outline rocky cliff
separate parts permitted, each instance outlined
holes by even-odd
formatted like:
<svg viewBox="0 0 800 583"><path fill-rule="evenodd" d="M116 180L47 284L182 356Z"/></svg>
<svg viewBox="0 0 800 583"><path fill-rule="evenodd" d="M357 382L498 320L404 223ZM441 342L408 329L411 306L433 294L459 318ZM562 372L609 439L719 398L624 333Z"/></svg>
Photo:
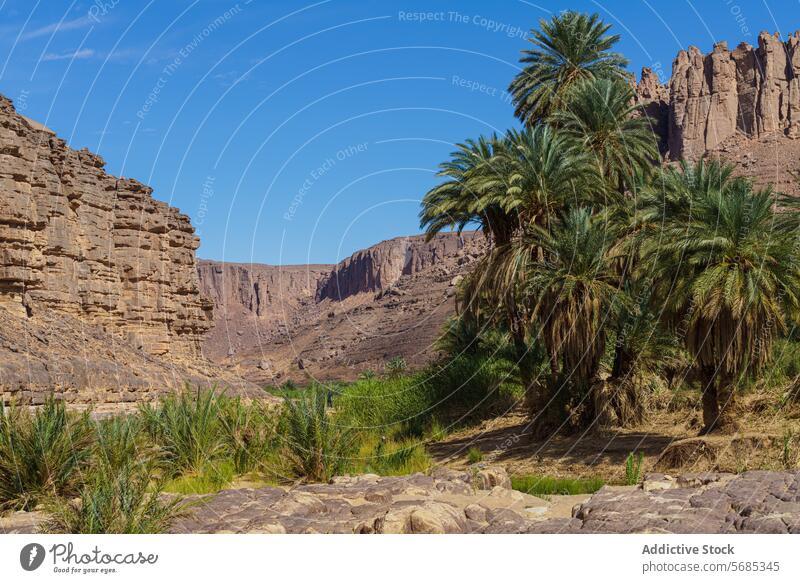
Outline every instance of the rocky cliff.
<svg viewBox="0 0 800 583"><path fill-rule="evenodd" d="M385 241L354 254L336 265L327 277L320 281L316 296L318 301L326 299L341 300L359 293L374 292L391 287L403 276L410 276L455 255L465 244L465 239L473 238L473 233L468 233L461 237L448 233L440 233L427 242L423 236L400 237Z"/></svg>
<svg viewBox="0 0 800 583"><path fill-rule="evenodd" d="M254 347L284 333L288 326L296 324L298 313L314 303L319 281L330 273L334 265L276 266L257 264L231 263L202 260L198 262L198 273L201 293L212 301L214 306L214 328L205 336L204 353L212 359L220 359L248 347Z"/></svg>
<svg viewBox="0 0 800 583"><path fill-rule="evenodd" d="M92 392L98 390L175 386L199 375L181 367L199 358L201 338L211 325L212 302L200 296L194 254L199 242L187 217L168 205L152 198L150 188L136 181L106 174L102 158L85 150L73 151L49 129L18 114L10 101L0 95L0 309L4 323L0 341L2 356L0 388L5 396L79 391L83 400L92 400Z"/></svg>
<svg viewBox="0 0 800 583"><path fill-rule="evenodd" d="M791 138L800 137L800 32L792 35L784 42L778 35L761 32L756 48L743 42L731 51L725 42L717 43L710 54L704 54L695 46L678 53L673 65L671 78L666 85L661 85L651 70L645 69L637 86L638 99L652 118L671 159L696 158L721 148L734 137L762 139L767 136L780 135Z"/></svg>
<svg viewBox="0 0 800 583"><path fill-rule="evenodd" d="M366 368L378 369L390 358L401 355L412 366L428 362L435 351L431 349L444 321L454 310L455 279L468 271L484 243L483 237L471 232L462 234L443 233L426 242L422 236L396 238L357 252L337 265L275 266L201 261L198 268L201 290L214 301L215 326L207 336L203 348L205 355L248 379L259 382L306 381L309 376L322 379L352 378Z"/></svg>

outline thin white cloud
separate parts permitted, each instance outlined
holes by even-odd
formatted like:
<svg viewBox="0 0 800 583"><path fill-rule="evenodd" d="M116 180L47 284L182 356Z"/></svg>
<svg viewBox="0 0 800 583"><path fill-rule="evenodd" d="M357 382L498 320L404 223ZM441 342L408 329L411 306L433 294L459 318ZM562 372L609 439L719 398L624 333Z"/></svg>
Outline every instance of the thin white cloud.
<svg viewBox="0 0 800 583"><path fill-rule="evenodd" d="M92 20L87 16L82 17L67 21L52 23L30 31L21 35L21 40L28 40L54 34L52 33L79 29L87 27L93 24Z"/></svg>
<svg viewBox="0 0 800 583"><path fill-rule="evenodd" d="M42 61L53 61L79 59L85 59L93 57L95 54L94 50L90 49L81 49L81 50L65 53L47 53L42 57Z"/></svg>

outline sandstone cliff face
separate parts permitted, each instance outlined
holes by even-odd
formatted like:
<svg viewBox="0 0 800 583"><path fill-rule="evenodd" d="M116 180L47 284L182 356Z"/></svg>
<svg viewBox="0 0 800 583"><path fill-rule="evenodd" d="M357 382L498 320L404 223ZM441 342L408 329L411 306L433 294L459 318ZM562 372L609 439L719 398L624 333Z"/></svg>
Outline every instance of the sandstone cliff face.
<svg viewBox="0 0 800 583"><path fill-rule="evenodd" d="M219 314L244 311L258 318L269 318L278 315L283 307L293 309L304 301L313 300L319 279L331 271L332 265L313 265L277 266L257 264L232 263L204 260L198 260L198 271L201 294L212 301Z"/></svg>
<svg viewBox="0 0 800 583"><path fill-rule="evenodd" d="M206 356L249 380L261 383L279 383L288 379L307 383L309 376L324 380L353 378L366 368L379 370L390 357L401 356L412 366L420 366L430 360L435 351L433 345L446 318L453 313L455 287L458 277L467 273L482 251L485 240L481 235L472 232L461 235L445 232L426 244L423 236L396 238L357 252L337 265L277 266L200 261L198 268L201 290L214 301L214 328L207 334L203 347Z"/></svg>
<svg viewBox="0 0 800 583"><path fill-rule="evenodd" d="M8 98L0 99L0 302L21 317L34 317L40 309L50 309L75 316L128 340L151 355L198 353L201 336L210 326L211 304L199 295L194 254L199 242L187 217L165 203L152 199L150 188L134 180L112 177L105 172L103 159L87 151L74 151L52 133L17 114Z"/></svg>
<svg viewBox="0 0 800 583"><path fill-rule="evenodd" d="M296 323L299 312L313 304L319 280L330 272L332 265L275 266L259 264L245 264L200 260L197 265L201 293L212 301L214 306L214 328L205 336L203 351L206 356L216 360L237 352L246 347L254 347L284 333L288 327Z"/></svg>
<svg viewBox="0 0 800 583"><path fill-rule="evenodd" d="M232 387L244 384L199 358L202 338L211 325L212 302L199 293L194 251L199 243L188 218L167 204L153 199L150 188L136 181L106 174L102 158L85 150L73 151L49 129L16 113L11 102L0 95L0 399L36 403L53 393L72 402L97 403L137 401L180 386L187 382L218 381Z"/></svg>
<svg viewBox="0 0 800 583"><path fill-rule="evenodd" d="M659 85L649 70L644 71L637 89L638 101L657 122L657 130L668 149L670 159L696 158L716 149L735 135L758 139L777 132L793 138L800 135L800 49L800 32L793 34L784 42L778 36L763 32L759 35L757 48L742 42L732 52L724 42L715 45L711 54L704 55L696 46L679 52L673 64L672 75L667 87ZM662 122L665 108L667 120L666 127Z"/></svg>
<svg viewBox="0 0 800 583"><path fill-rule="evenodd" d="M460 237L449 233L437 234L431 241L425 241L424 236L402 237L388 240L356 253L338 264L324 280L320 281L316 296L318 300L328 299L341 300L359 293L373 292L391 287L401 277L415 274L434 264L443 262L446 257L454 256L465 244L465 238L470 239L475 236L471 232Z"/></svg>

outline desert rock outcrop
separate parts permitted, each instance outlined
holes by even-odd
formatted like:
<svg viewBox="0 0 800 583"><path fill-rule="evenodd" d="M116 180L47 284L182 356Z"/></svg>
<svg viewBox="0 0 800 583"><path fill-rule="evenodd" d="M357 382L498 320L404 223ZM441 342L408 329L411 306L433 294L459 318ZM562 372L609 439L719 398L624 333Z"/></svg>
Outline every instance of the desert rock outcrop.
<svg viewBox="0 0 800 583"><path fill-rule="evenodd" d="M666 145L671 159L696 158L717 149L732 137L762 138L771 134L782 134L792 138L800 136L800 49L800 32L792 35L784 42L777 34L761 32L756 48L743 42L731 51L725 42L717 43L710 54L704 54L695 46L678 53L673 65L671 78L666 85L661 85L649 69L645 69L637 86L638 101L656 122L654 126ZM662 124L665 112L668 123Z"/></svg>
<svg viewBox="0 0 800 583"><path fill-rule="evenodd" d="M473 479L470 473L438 468L429 476L420 474L398 477L361 476L335 479L333 484L307 485L289 490L275 488L224 491L199 507L193 516L175 525L176 532L281 532L438 533L800 533L800 472L751 471L737 476L717 473L684 475L674 479L664 476L651 477L638 487L606 487L575 505L571 516L559 516L558 496L549 502L502 486L489 486ZM492 474L507 477L501 468L489 468Z"/></svg>
<svg viewBox="0 0 800 583"><path fill-rule="evenodd" d="M105 172L102 158L86 150L75 151L49 129L18 114L10 100L0 96L0 309L2 313L0 389L4 398L20 396L35 402L48 392L81 396L79 400L92 400L92 390L102 401L105 389L111 389L128 401L131 391L179 386L201 373L188 371L184 365L199 364L201 338L211 325L212 302L200 295L194 252L200 243L187 216L151 196L152 189L132 179L115 177Z"/></svg>
<svg viewBox="0 0 800 583"><path fill-rule="evenodd" d="M465 244L464 238L445 233L434 236L429 242L423 236L401 237L385 241L354 254L337 265L328 276L320 281L316 296L318 301L326 299L341 300L359 293L374 292L389 288L403 276L411 276L433 265L444 263L448 257L453 257ZM466 237L471 237L473 233L468 233Z"/></svg>

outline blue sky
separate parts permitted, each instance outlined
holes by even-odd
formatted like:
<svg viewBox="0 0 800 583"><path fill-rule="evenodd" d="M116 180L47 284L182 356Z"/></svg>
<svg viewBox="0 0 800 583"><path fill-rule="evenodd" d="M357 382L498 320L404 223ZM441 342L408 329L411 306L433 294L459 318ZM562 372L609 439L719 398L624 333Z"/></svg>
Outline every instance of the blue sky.
<svg viewBox="0 0 800 583"><path fill-rule="evenodd" d="M483 1L227 0L0 0L0 92L14 100L20 112L53 128L75 148L86 147L104 156L109 172L139 179L155 187L155 197L169 202L190 216L202 239L200 257L233 261L279 263L333 262L384 239L418 232L419 199L436 181L434 170L460 140L516 125L505 90L515 72L527 31L542 17L569 8L600 13L623 36L618 48L630 59L632 71L650 65L668 78L675 52L693 43L707 51L717 39L755 44L759 30L790 32L800 27L798 1L753 0L567 2L508 0Z"/></svg>

